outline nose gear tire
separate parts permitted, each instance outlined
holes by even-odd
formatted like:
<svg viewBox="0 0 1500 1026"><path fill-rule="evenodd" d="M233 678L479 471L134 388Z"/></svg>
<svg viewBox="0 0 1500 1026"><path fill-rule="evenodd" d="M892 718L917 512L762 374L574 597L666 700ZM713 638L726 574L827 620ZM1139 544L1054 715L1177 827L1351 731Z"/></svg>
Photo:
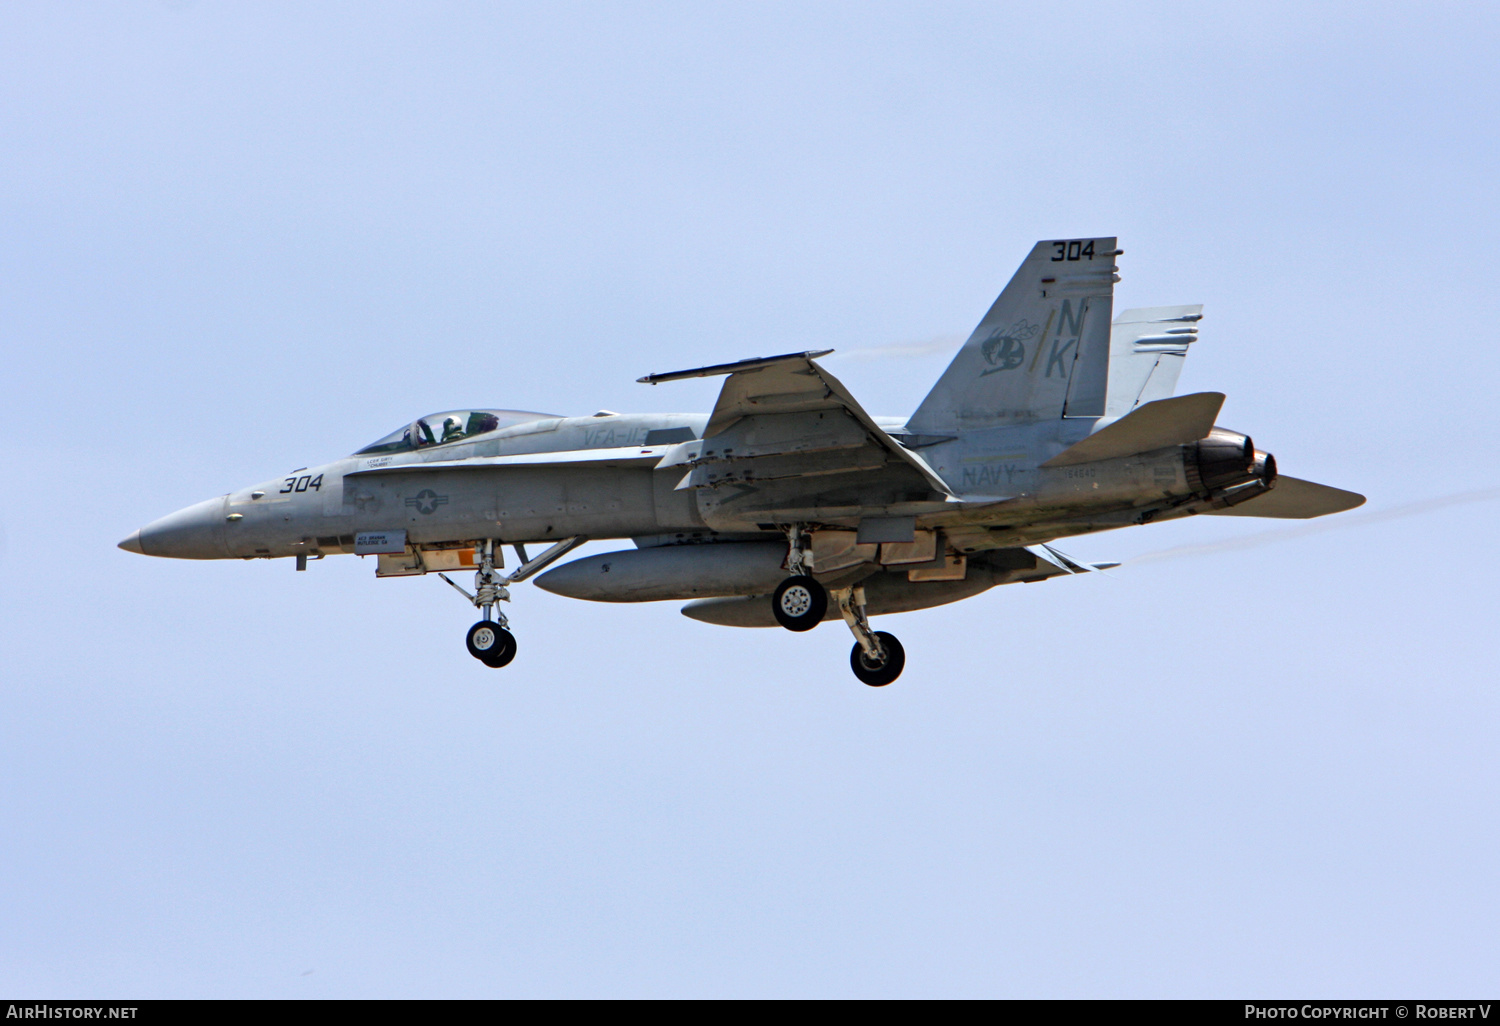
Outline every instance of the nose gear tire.
<svg viewBox="0 0 1500 1026"><path fill-rule="evenodd" d="M888 632L880 631L873 635L880 641L885 657L880 663L872 663L868 661L861 646L856 643L851 654L851 666L856 677L865 684L874 687L883 687L895 681L903 671L905 660L904 649L898 640Z"/></svg>
<svg viewBox="0 0 1500 1026"><path fill-rule="evenodd" d="M777 587L772 597L773 614L780 625L789 630L799 632L810 630L822 621L827 611L828 601L826 590L812 576L800 575L787 578Z"/></svg>
<svg viewBox="0 0 1500 1026"><path fill-rule="evenodd" d="M488 666L494 668L500 668L509 664L515 657L517 650L517 644L515 639L508 630L500 629L503 636L503 648L492 655L481 660Z"/></svg>
<svg viewBox="0 0 1500 1026"><path fill-rule="evenodd" d="M492 621L482 621L475 624L469 629L466 640L467 647L471 655L485 664L495 668L503 667L513 659L516 652L516 641L510 632Z"/></svg>

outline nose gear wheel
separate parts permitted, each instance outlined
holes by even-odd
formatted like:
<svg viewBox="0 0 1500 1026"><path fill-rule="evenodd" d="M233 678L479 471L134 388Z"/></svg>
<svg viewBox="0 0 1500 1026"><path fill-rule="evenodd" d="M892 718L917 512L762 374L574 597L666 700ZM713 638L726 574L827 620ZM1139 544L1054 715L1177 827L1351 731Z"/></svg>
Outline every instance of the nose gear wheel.
<svg viewBox="0 0 1500 1026"><path fill-rule="evenodd" d="M514 658L517 647L514 636L506 629L493 621L483 620L473 625L468 631L466 642L470 654L488 666L496 668L505 666Z"/></svg>

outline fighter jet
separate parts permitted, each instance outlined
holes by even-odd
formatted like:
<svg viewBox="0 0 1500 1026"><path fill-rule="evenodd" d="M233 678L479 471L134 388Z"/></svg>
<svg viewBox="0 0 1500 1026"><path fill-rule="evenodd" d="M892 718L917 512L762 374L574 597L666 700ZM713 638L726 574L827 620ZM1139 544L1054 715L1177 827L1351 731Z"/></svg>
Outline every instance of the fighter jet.
<svg viewBox="0 0 1500 1026"><path fill-rule="evenodd" d="M1283 475L1246 434L1215 425L1225 396L1216 392L1172 396L1184 359L1198 336L1201 305L1112 311L1119 250L1115 237L1040 241L910 417L873 417L819 361L830 349L745 360L641 377L652 386L692 377L725 377L710 414L595 414L578 418L502 409L454 410L418 418L348 456L299 470L182 509L135 531L119 547L147 555L194 559L294 558L297 569L339 552L374 557L377 578L438 574L481 612L465 638L470 654L489 668L510 664L517 646L502 605L511 586L528 579L555 594L604 602L684 601L683 614L709 624L808 631L826 620L842 620L854 634L851 669L867 686L888 686L905 667L904 648L891 633L872 629L869 617L948 604L1003 584L1034 582L1106 568L1073 560L1054 547L1061 538L1197 515L1311 518L1350 509L1365 501L1357 494ZM552 565L587 540L628 540L632 546ZM452 580L447 572L474 570L472 592ZM504 574L506 545L520 565Z"/></svg>

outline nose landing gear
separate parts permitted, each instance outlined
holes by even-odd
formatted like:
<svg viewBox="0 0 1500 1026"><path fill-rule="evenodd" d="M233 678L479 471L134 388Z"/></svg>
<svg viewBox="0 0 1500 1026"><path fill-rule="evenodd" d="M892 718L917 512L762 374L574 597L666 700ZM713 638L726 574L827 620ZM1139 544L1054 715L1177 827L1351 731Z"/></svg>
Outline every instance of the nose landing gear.
<svg viewBox="0 0 1500 1026"><path fill-rule="evenodd" d="M495 569L495 544L492 538L476 549L481 558L475 581L475 593L471 594L443 574L438 574L443 580L462 594L482 611L482 619L470 628L466 637L466 645L470 654L486 665L495 668L503 667L512 661L517 651L517 641L508 629L508 620L498 607L500 601L509 601L510 596L503 579Z"/></svg>
<svg viewBox="0 0 1500 1026"><path fill-rule="evenodd" d="M475 593L471 594L442 573L437 575L482 611L482 619L470 628L466 638L466 644L470 654L488 666L496 668L508 665L516 655L517 641L508 629L508 619L499 608L499 602L511 600L506 584L525 581L589 539L585 534L562 539L534 558L528 558L524 545L519 542L512 543L522 565L506 578L496 570L497 540L489 539L474 543L474 553L479 562L475 580Z"/></svg>

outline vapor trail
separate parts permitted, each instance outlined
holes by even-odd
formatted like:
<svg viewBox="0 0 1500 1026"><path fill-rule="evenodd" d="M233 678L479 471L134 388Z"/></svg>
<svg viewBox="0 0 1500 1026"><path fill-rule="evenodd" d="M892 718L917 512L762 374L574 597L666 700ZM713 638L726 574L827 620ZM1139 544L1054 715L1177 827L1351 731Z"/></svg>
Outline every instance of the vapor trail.
<svg viewBox="0 0 1500 1026"><path fill-rule="evenodd" d="M955 351L965 340L966 336L945 334L923 341L908 341L844 349L840 349L826 359L861 361L888 359L917 358Z"/></svg>
<svg viewBox="0 0 1500 1026"><path fill-rule="evenodd" d="M1421 515L1450 507L1500 499L1500 487L1456 493L1335 518L1294 527L1266 530L1233 539L1210 543L1179 546L1141 555L1125 561L1130 565L1181 557L1194 556L1245 549L1334 530Z"/></svg>

